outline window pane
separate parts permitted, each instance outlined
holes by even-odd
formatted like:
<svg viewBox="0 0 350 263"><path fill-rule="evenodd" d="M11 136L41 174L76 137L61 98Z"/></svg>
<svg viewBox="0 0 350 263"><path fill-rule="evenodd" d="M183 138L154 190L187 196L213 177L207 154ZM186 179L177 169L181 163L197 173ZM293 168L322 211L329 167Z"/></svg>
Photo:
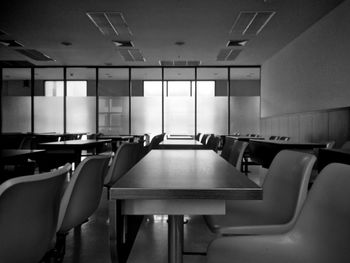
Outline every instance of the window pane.
<svg viewBox="0 0 350 263"><path fill-rule="evenodd" d="M194 96L190 96L191 92L191 82L194 78L194 68L166 68L164 71L164 78L167 82L168 86L168 90L169 96L164 97L164 124L165 132L171 134L194 134L195 115L194 108Z"/></svg>
<svg viewBox="0 0 350 263"><path fill-rule="evenodd" d="M99 70L99 132L112 135L129 134L129 74L128 69L121 68L117 69L104 68Z"/></svg>
<svg viewBox="0 0 350 263"><path fill-rule="evenodd" d="M259 134L260 126L260 72L259 68L230 68L230 75L231 76L230 83L230 130L232 134L238 132L243 135L250 133Z"/></svg>
<svg viewBox="0 0 350 263"><path fill-rule="evenodd" d="M199 68L197 72L197 77L199 81L197 83L197 131L203 133L223 134L227 134L228 130L228 100L227 93L228 82L227 77L228 73L227 69L217 68Z"/></svg>
<svg viewBox="0 0 350 263"><path fill-rule="evenodd" d="M143 134L147 133L153 135L162 133L162 98L161 71L159 68L149 69L143 69L132 69L131 76L132 83L131 112L131 134Z"/></svg>
<svg viewBox="0 0 350 263"><path fill-rule="evenodd" d="M49 97L45 96L45 82L52 81L63 81L63 68L37 68L35 70L34 109L34 131L37 133L55 132L62 133L63 131L63 97L60 91L56 93L56 97Z"/></svg>
<svg viewBox="0 0 350 263"><path fill-rule="evenodd" d="M95 74L96 76L95 69L79 68L67 68L67 89L66 106L67 110L66 121L66 128L68 133L95 133L96 129L96 102L95 89L96 85Z"/></svg>

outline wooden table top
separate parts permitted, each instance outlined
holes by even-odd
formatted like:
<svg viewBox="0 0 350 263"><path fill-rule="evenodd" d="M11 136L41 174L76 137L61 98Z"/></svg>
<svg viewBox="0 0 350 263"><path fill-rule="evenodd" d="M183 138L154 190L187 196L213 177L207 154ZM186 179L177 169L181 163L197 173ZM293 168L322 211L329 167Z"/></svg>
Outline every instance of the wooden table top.
<svg viewBox="0 0 350 263"><path fill-rule="evenodd" d="M46 151L42 149L31 150L29 149L2 149L0 153L1 154L1 158L2 160L6 159L10 159L20 157L27 157L35 155L44 153Z"/></svg>
<svg viewBox="0 0 350 263"><path fill-rule="evenodd" d="M162 149L205 149L205 146L200 142L196 140L192 139L192 140L183 139L181 140L166 140L161 142L157 147L157 148Z"/></svg>
<svg viewBox="0 0 350 263"><path fill-rule="evenodd" d="M168 140L193 140L194 138L193 136L189 135L168 135L166 136Z"/></svg>
<svg viewBox="0 0 350 263"><path fill-rule="evenodd" d="M262 189L213 151L211 150L152 150L127 173L114 184L110 190L111 199L216 199L224 200L231 199L262 199Z"/></svg>
<svg viewBox="0 0 350 263"><path fill-rule="evenodd" d="M286 146L290 146L300 148L306 147L307 148L313 148L311 147L317 148L321 148L326 147L326 143L320 142L322 143L303 142L297 142L278 140L261 140L254 138L253 137L250 141L255 143L266 144L281 145Z"/></svg>

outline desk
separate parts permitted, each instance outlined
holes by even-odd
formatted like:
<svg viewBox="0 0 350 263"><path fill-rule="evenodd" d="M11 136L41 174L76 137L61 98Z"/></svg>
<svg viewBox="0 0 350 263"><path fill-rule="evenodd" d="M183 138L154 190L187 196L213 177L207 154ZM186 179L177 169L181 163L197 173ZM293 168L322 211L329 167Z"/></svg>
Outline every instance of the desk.
<svg viewBox="0 0 350 263"><path fill-rule="evenodd" d="M318 162L318 170L319 172L327 165L331 163L339 163L350 164L350 150L340 149L319 149Z"/></svg>
<svg viewBox="0 0 350 263"><path fill-rule="evenodd" d="M249 142L250 157L252 161L262 165L265 168L269 168L272 161L279 151L287 149L292 150L311 151L316 148L325 148L327 143L299 143L287 141L271 140L259 140L251 139Z"/></svg>
<svg viewBox="0 0 350 263"><path fill-rule="evenodd" d="M205 145L204 145L200 142L194 139L190 140L184 139L186 140L169 140L163 141L157 146L155 147L158 149L205 149Z"/></svg>
<svg viewBox="0 0 350 263"><path fill-rule="evenodd" d="M71 140L56 142L40 143L38 146L54 153L60 153L60 151L73 151L74 156L72 161L74 161L76 165L76 166L80 163L81 155L81 151L83 150L96 149L96 147L105 143L109 143L112 141L110 140L100 140L91 139L87 140Z"/></svg>
<svg viewBox="0 0 350 263"><path fill-rule="evenodd" d="M29 159L27 158L32 158L34 159L39 156L45 153L45 150L39 149L35 150L17 149L4 149L0 151L1 157L1 164L14 164Z"/></svg>
<svg viewBox="0 0 350 263"><path fill-rule="evenodd" d="M244 175L239 172L230 164L211 150L152 150L127 173L114 184L110 190L109 212L110 220L110 245L112 262L118 262L118 253L121 245L120 232L120 214L144 215L153 214L168 214L168 261L172 263L182 262L183 235L183 216L195 214L199 215L212 214L225 214L225 201L230 199L245 200L262 199L262 189Z"/></svg>

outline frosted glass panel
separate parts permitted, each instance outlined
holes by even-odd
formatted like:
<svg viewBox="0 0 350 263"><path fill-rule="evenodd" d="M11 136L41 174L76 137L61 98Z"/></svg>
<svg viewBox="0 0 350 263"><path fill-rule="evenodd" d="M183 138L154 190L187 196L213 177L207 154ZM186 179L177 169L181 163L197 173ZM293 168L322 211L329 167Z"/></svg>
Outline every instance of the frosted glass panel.
<svg viewBox="0 0 350 263"><path fill-rule="evenodd" d="M80 132L93 133L95 132L95 126L96 104L95 97L67 97L67 132L70 133Z"/></svg>
<svg viewBox="0 0 350 263"><path fill-rule="evenodd" d="M162 104L161 97L132 97L131 100L132 105L131 118L132 127L131 128L131 134L142 134L146 133L153 134L160 134L162 131L162 114L161 110L162 108Z"/></svg>
<svg viewBox="0 0 350 263"><path fill-rule="evenodd" d="M238 132L242 134L253 133L259 133L260 109L260 96L249 96L251 97L245 96L230 97L230 129L231 133Z"/></svg>
<svg viewBox="0 0 350 263"><path fill-rule="evenodd" d="M2 126L3 132L27 132L31 131L31 98L27 96L6 96L2 98L2 120L3 124Z"/></svg>
<svg viewBox="0 0 350 263"><path fill-rule="evenodd" d="M197 131L203 133L227 134L228 118L228 111L227 109L228 105L228 101L227 97L204 97L198 96L197 101Z"/></svg>
<svg viewBox="0 0 350 263"><path fill-rule="evenodd" d="M106 134L129 134L129 97L125 96L120 96L118 97L99 97L99 132Z"/></svg>
<svg viewBox="0 0 350 263"><path fill-rule="evenodd" d="M34 99L34 106L35 104L34 110L35 132L39 133L52 132L56 132L63 133L63 97L49 97L35 96Z"/></svg>
<svg viewBox="0 0 350 263"><path fill-rule="evenodd" d="M172 134L194 134L194 97L166 97L165 100L165 132Z"/></svg>

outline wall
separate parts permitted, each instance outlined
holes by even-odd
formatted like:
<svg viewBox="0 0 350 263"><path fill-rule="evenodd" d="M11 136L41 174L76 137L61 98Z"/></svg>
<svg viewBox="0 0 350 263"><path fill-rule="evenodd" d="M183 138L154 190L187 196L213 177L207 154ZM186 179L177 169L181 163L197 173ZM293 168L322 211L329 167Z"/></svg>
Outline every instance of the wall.
<svg viewBox="0 0 350 263"><path fill-rule="evenodd" d="M350 106L350 54L348 50L350 45L350 1L345 1L267 61L262 66L261 93L261 133L265 135L290 135L294 141L337 140L338 147L344 140L350 139L349 130L350 115L348 107Z"/></svg>

